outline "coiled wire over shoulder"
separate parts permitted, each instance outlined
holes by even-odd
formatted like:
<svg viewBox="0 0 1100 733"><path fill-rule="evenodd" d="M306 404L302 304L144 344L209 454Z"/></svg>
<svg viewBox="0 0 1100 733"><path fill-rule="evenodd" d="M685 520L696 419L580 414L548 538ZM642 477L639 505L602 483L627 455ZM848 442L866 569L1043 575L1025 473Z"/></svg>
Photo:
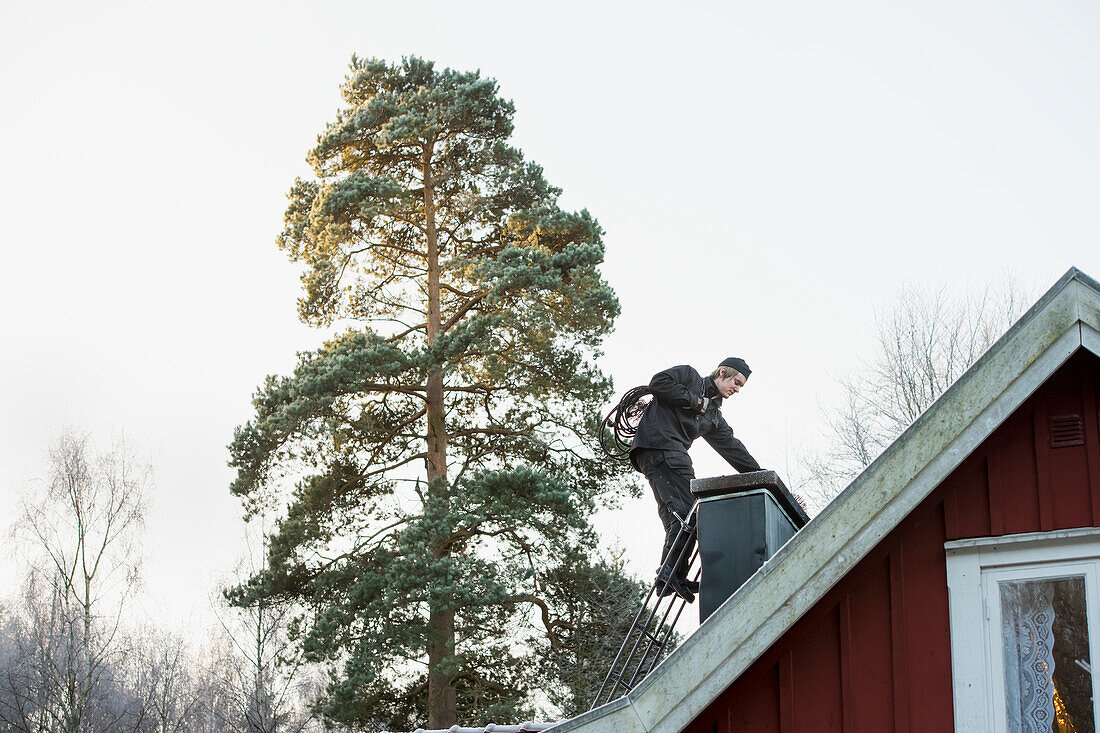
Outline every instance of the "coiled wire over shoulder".
<svg viewBox="0 0 1100 733"><path fill-rule="evenodd" d="M641 385L626 392L615 407L607 415L601 425L599 439L601 448L606 455L616 460L628 460L632 442L641 419L652 398L652 393L647 385Z"/></svg>

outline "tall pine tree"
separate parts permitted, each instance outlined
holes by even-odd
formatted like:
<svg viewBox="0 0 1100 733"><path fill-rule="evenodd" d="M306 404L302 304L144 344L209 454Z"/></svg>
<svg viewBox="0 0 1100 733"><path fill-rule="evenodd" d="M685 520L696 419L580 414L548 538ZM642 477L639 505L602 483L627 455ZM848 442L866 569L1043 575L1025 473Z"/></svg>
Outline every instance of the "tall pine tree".
<svg viewBox="0 0 1100 733"><path fill-rule="evenodd" d="M444 726L499 719L530 714L530 689L561 690L559 702L568 713L583 705L575 678L555 674L534 658L551 650L559 666L584 655L578 618L606 618L606 611L578 612L577 603L600 605L599 597L576 598L576 588L603 572L594 561L595 538L588 521L596 505L623 491L621 467L597 460L592 441L612 385L593 363L618 311L617 298L598 272L604 254L600 227L587 211L563 212L541 169L509 145L514 105L499 96L496 81L410 57L399 64L353 58L342 92L346 105L307 157L317 177L294 182L278 246L304 267L300 317L314 326L354 325L313 353L303 355L291 377L269 377L254 397L255 417L236 431L230 450L237 476L231 488L250 507L285 500L285 515L271 540L269 565L230 596L242 605L266 598L297 601L305 609L295 632L308 657L335 663L324 712L337 721L399 728Z"/></svg>

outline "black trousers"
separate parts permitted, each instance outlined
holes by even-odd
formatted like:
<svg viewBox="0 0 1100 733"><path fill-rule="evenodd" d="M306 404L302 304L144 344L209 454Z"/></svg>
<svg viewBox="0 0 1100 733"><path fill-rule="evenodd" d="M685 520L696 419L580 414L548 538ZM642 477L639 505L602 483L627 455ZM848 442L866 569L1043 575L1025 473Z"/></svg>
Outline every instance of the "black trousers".
<svg viewBox="0 0 1100 733"><path fill-rule="evenodd" d="M673 574L681 580L686 579L689 561L695 545L695 534L684 532L680 542L675 542L681 531L681 520L687 518L694 503L694 498L690 491L690 481L695 475L689 454L680 451L640 449L632 457L634 464L647 478L658 506L658 514L665 528L665 538L662 556L662 570L667 566L671 567ZM694 528L695 518L693 514L691 522Z"/></svg>

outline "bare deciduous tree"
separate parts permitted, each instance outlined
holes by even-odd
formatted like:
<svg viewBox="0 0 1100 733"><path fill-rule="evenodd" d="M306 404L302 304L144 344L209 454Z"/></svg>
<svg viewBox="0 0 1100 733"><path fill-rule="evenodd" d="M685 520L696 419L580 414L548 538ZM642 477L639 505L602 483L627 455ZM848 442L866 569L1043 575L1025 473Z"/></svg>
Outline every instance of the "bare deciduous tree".
<svg viewBox="0 0 1100 733"><path fill-rule="evenodd" d="M23 497L13 534L30 556L21 612L12 619L14 626L4 678L0 682L0 719L14 731L79 731L118 729L129 712L114 675L120 656L119 631L124 609L137 587L140 534L150 473L120 443L104 454L93 455L86 436L64 435L50 450L50 474L37 493Z"/></svg>
<svg viewBox="0 0 1100 733"><path fill-rule="evenodd" d="M150 474L121 443L98 455L84 436L65 435L50 449L48 479L32 486L19 503L20 514L11 534L28 563L21 596L0 605L0 731L35 733L293 733L324 728L309 706L321 683L316 671L303 675L300 654L289 647L287 633L292 607L265 601L249 608L231 608L221 594L218 612L224 631L197 657L185 638L149 624L134 624L133 613L138 587L141 531Z"/></svg>
<svg viewBox="0 0 1100 733"><path fill-rule="evenodd" d="M828 447L823 455L803 459L804 475L792 481L818 510L863 470L984 353L1022 313L1030 299L1029 288L1022 287L1007 275L999 286L991 283L959 293L945 286L929 287L911 284L901 286L889 307L875 313L876 352L871 359L838 379L842 394L840 406L825 410Z"/></svg>
<svg viewBox="0 0 1100 733"><path fill-rule="evenodd" d="M134 634L124 671L124 678L136 701L127 729L144 733L180 733L199 730L200 720L200 696L196 694L201 684L196 677L195 665L187 644L184 639L174 634L169 634L152 627L147 627Z"/></svg>
<svg viewBox="0 0 1100 733"><path fill-rule="evenodd" d="M244 607L229 605L225 597L221 595L213 604L226 644L214 658L214 668L223 705L221 722L225 730L243 733L299 733L315 722L313 713L308 707L308 700L318 697L308 689L316 678L316 669L304 663L300 646L291 643L288 633L297 608L293 603L262 599ZM245 536L248 542L247 575L254 576L267 561L266 530L263 514L252 523L257 536Z"/></svg>

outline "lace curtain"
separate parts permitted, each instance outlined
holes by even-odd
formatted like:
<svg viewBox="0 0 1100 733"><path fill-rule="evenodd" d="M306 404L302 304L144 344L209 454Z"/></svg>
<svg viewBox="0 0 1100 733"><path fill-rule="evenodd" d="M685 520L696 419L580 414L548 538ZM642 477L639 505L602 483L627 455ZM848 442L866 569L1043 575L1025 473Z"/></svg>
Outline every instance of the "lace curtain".
<svg viewBox="0 0 1100 733"><path fill-rule="evenodd" d="M1051 733L1055 720L1053 675L1055 670L1053 625L1054 621L1053 599L1054 588L1051 582L1001 583L1002 636L1005 662L1004 674L1008 730L1026 733Z"/></svg>

